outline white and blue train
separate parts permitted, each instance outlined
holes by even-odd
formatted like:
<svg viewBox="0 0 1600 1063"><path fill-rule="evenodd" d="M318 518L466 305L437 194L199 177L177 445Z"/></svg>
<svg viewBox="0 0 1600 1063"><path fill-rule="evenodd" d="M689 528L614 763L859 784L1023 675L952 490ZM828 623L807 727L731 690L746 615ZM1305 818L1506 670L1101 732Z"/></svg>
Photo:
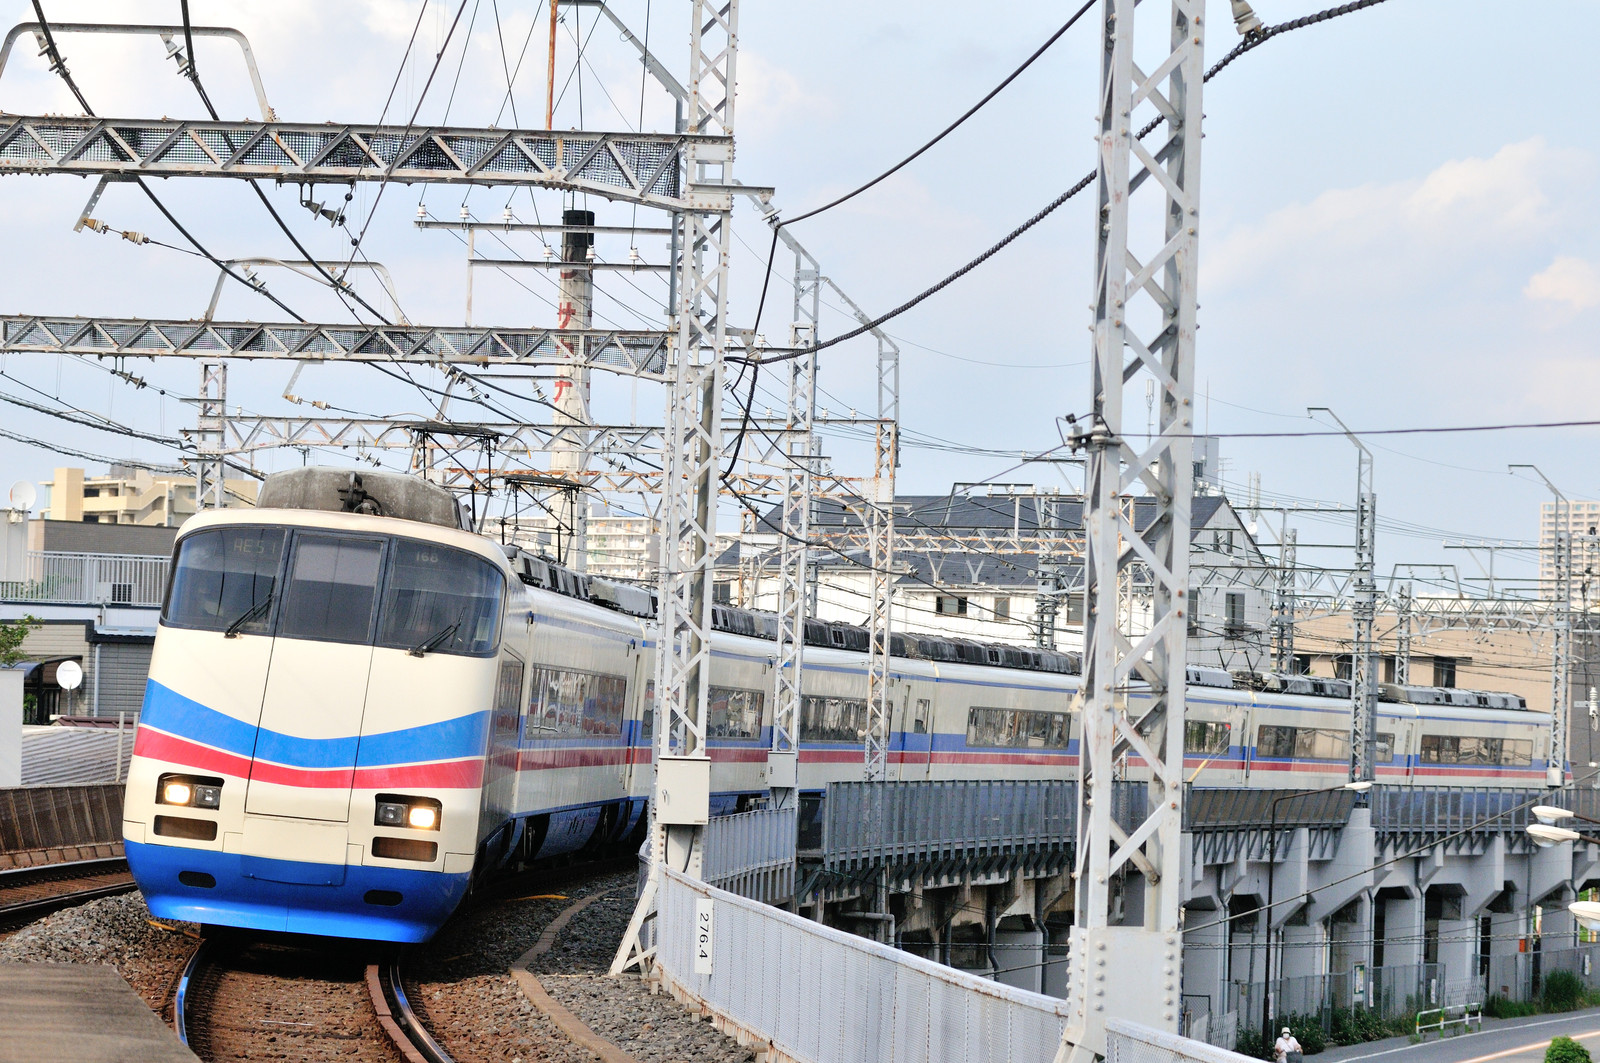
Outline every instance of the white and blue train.
<svg viewBox="0 0 1600 1063"><path fill-rule="evenodd" d="M477 876L554 855L600 850L639 836L651 784L654 630L649 591L578 575L469 531L448 493L409 477L306 469L269 477L256 510L208 511L186 522L177 541L125 797L126 858L155 916L214 925L399 942L426 941L454 911ZM1068 655L919 636L896 636L891 681L891 774L898 779L1061 778L1076 775L1075 663ZM1334 786L1347 776L1349 696L1332 681L1248 678L1192 668L1186 741L1189 776L1197 785L1284 787ZM1549 747L1548 719L1503 696L1392 688L1380 710L1378 781L1539 787ZM771 730L773 618L717 607L708 728L715 811L732 811L760 798ZM865 720L865 632L858 627L809 622L799 760L801 790L815 796L831 781L860 778Z"/></svg>

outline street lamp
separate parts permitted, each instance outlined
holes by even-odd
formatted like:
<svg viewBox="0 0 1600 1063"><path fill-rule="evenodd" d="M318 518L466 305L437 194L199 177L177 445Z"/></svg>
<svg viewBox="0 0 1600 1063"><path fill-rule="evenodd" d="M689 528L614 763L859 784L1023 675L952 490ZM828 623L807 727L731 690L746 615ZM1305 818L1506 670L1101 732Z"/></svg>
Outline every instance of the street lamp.
<svg viewBox="0 0 1600 1063"><path fill-rule="evenodd" d="M1279 804L1283 801L1342 791L1364 793L1371 789L1373 782L1369 780L1358 780L1318 790L1293 792L1273 798L1271 808L1268 847L1267 898L1264 911L1266 926L1266 950L1264 970L1264 988L1262 1006L1262 1035L1265 1046L1274 1043L1271 1036L1272 962L1272 917L1276 847L1276 820Z"/></svg>
<svg viewBox="0 0 1600 1063"><path fill-rule="evenodd" d="M1600 902L1588 901L1579 901L1569 904L1568 910L1580 925L1591 931L1600 931Z"/></svg>

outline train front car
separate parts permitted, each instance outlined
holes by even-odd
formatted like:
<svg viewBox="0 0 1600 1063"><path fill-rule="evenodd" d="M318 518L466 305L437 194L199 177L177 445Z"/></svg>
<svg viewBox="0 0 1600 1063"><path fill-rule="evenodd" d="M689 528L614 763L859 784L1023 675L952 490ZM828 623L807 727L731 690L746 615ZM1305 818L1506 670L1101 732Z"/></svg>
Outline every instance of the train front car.
<svg viewBox="0 0 1600 1063"><path fill-rule="evenodd" d="M311 468L268 480L260 509L207 512L187 522L181 533L159 628L125 798L124 827L128 863L155 916L234 927L402 942L427 940L466 894L481 833L496 825L485 809L485 756L502 662L501 633L508 592L504 563L493 544L461 529L449 495L410 479L369 474L364 479ZM519 689L504 709L515 714Z"/></svg>

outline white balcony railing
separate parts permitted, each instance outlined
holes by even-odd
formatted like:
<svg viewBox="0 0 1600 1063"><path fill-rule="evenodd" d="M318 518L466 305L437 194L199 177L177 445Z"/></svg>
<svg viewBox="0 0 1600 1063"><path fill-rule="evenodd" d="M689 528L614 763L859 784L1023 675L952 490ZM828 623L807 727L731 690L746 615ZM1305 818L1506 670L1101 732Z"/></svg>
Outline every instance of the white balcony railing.
<svg viewBox="0 0 1600 1063"><path fill-rule="evenodd" d="M170 560L164 556L122 555L56 552L29 552L26 558L24 579L0 582L0 601L75 604L100 604L154 606L161 604Z"/></svg>

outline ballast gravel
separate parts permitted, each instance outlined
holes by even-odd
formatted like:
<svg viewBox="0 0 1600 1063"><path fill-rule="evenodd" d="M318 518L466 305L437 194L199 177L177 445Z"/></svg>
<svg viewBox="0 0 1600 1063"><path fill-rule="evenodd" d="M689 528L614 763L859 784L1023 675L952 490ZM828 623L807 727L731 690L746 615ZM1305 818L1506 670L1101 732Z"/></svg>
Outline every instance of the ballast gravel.
<svg viewBox="0 0 1600 1063"><path fill-rule="evenodd" d="M755 1054L632 974L613 979L606 973L633 910L635 875L631 870L541 890L533 879L527 896L483 904L461 914L431 942L402 958L411 1003L433 1034L459 1063L593 1063L594 1055L570 1042L527 998L508 973L514 962L535 944L551 921L574 902L595 893L605 895L577 914L533 969L548 993L599 1035L645 1063L749 1063ZM130 892L52 914L0 941L0 961L105 964L115 967L155 1012L169 1018L173 988L196 942L194 925L153 921L140 895Z"/></svg>
<svg viewBox="0 0 1600 1063"><path fill-rule="evenodd" d="M633 875L624 884L583 909L564 929L549 952L536 961L534 971L549 994L599 1035L645 1063L673 1063L680 1060L738 1063L755 1059L755 1052L738 1044L664 993L653 992L650 986L631 974L613 979L607 972L634 909Z"/></svg>

